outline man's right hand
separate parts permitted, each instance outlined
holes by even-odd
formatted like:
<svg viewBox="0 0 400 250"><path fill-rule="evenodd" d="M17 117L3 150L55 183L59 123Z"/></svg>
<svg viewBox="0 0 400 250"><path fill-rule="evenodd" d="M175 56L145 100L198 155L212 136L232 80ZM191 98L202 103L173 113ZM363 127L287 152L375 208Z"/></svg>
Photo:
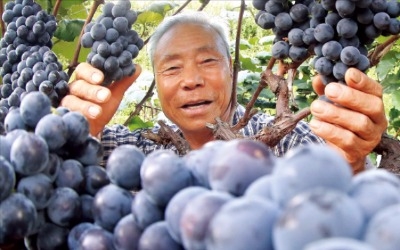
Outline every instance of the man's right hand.
<svg viewBox="0 0 400 250"><path fill-rule="evenodd" d="M87 63L80 63L75 70L75 80L69 84L69 94L62 99L61 105L72 111L79 111L88 119L90 126L90 131L91 135L96 136L102 131L105 126L111 119L115 113L122 99L125 92L133 83L137 79L141 72L141 67L137 64L135 73L131 76L115 82L107 87L101 86L104 76L102 72Z"/></svg>

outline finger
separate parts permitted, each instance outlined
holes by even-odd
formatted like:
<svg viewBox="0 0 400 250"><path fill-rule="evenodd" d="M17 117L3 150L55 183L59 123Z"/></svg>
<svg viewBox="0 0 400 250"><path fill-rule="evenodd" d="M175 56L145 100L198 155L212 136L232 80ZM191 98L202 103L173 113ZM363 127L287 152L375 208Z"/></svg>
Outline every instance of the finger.
<svg viewBox="0 0 400 250"><path fill-rule="evenodd" d="M312 83L313 88L318 95L324 95L324 93L325 85L323 83L320 75L317 75L317 76L313 78Z"/></svg>
<svg viewBox="0 0 400 250"><path fill-rule="evenodd" d="M345 157L349 163L353 163L365 157L373 149L374 145L371 143L362 139L350 131L335 125L322 121L314 119L309 122L312 132L319 136L329 143L334 145L342 150Z"/></svg>
<svg viewBox="0 0 400 250"><path fill-rule="evenodd" d="M86 63L81 63L77 66L75 72L76 76L76 79L79 79L84 80L90 83L99 85L100 84L103 82L104 78L104 74L100 70L95 68L88 63L84 62Z"/></svg>
<svg viewBox="0 0 400 250"><path fill-rule="evenodd" d="M139 76L142 70L140 66L141 65L135 65L136 70L132 76L126 77L122 79L119 81L115 82L109 87L113 94L113 95L118 96L123 96L125 92L135 81Z"/></svg>
<svg viewBox="0 0 400 250"><path fill-rule="evenodd" d="M365 140L372 141L380 141L380 133L377 133L377 125L367 116L352 110L342 108L324 101L316 100L311 104L310 109L314 117L321 121L337 125L347 130L351 131L361 138ZM351 117L351 119L347 118Z"/></svg>
<svg viewBox="0 0 400 250"><path fill-rule="evenodd" d="M342 106L355 111L366 115L376 123L383 123L386 119L384 115L384 108L382 100L378 97L339 83L331 83L326 86L325 90L325 94L329 100Z"/></svg>
<svg viewBox="0 0 400 250"><path fill-rule="evenodd" d="M103 103L110 99L111 94L110 90L108 88L98 85L94 85L87 82L83 80L77 80L69 84L69 88L70 94L74 95L84 100L85 100L97 103Z"/></svg>
<svg viewBox="0 0 400 250"><path fill-rule="evenodd" d="M77 111L81 113L86 117L89 119L94 119L99 118L102 112L102 108L98 105L94 103L83 100L73 95L68 95L63 98L61 102L61 106L63 106L67 108L72 111Z"/></svg>
<svg viewBox="0 0 400 250"><path fill-rule="evenodd" d="M370 78L366 75L357 69L355 68L349 68L346 72L345 76L345 80L347 85L353 88L361 91L368 94L374 95L380 97L382 97L383 91L383 89L381 85L376 81Z"/></svg>

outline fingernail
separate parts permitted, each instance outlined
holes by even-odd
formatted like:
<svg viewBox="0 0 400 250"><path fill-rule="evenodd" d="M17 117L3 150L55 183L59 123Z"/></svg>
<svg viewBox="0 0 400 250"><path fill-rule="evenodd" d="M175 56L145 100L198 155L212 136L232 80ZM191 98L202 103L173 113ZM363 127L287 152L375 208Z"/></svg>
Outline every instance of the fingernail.
<svg viewBox="0 0 400 250"><path fill-rule="evenodd" d="M337 97L341 94L342 90L342 88L339 84L331 83L330 85L329 83L325 89L325 95L327 95L329 97Z"/></svg>
<svg viewBox="0 0 400 250"><path fill-rule="evenodd" d="M93 117L97 117L100 113L100 108L95 106L90 106L88 110L89 114Z"/></svg>
<svg viewBox="0 0 400 250"><path fill-rule="evenodd" d="M102 77L100 73L96 72L94 72L91 77L91 79L97 83L99 83L102 79Z"/></svg>
<svg viewBox="0 0 400 250"><path fill-rule="evenodd" d="M348 70L350 71L350 78L354 81L352 82L359 83L361 80L361 74L357 71L353 69Z"/></svg>
<svg viewBox="0 0 400 250"><path fill-rule="evenodd" d="M97 97L99 101L103 101L107 99L109 94L109 92L108 91L104 89L100 89L97 93Z"/></svg>

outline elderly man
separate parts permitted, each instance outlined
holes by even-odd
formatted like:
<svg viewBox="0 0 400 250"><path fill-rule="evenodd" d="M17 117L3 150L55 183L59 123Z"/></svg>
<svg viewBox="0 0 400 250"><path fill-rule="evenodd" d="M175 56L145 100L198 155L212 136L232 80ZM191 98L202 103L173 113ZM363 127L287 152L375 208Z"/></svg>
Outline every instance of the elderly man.
<svg viewBox="0 0 400 250"><path fill-rule="evenodd" d="M236 109L233 122L237 121L244 111L242 106L231 103L232 83L232 60L229 53L229 46L225 28L218 22L214 22L202 13L191 13L169 17L157 28L148 45L148 49L154 72L157 90L163 112L172 122L171 126L180 132L193 150L199 148L207 142L214 140L212 131L206 127L206 123L214 123L217 116L226 122L231 109ZM289 149L301 144L326 142L338 150L353 167L354 172L362 171L366 164L366 157L378 143L387 126L382 99L382 88L378 83L356 69L349 69L346 73L347 86L336 83L331 83L325 87L318 76L313 80L314 90L319 94L323 93L338 105L316 100L311 106L313 120L308 124L300 121L296 128L286 136L273 149L276 155L281 156ZM102 142L105 148L105 160L113 149L119 145L128 143L136 145L146 153L161 148L176 148L172 145L159 145L141 136L140 130L131 131L121 125L105 127L114 114L126 90L139 75L141 71L139 64L134 75L113 84L108 88L100 86L105 76L98 70L83 62L76 68L76 80L70 84L70 94L62 100L62 105L71 109L80 111L88 118L92 135L102 134ZM256 134L263 127L273 120L273 117L261 113L255 115L242 131L243 135L248 136Z"/></svg>

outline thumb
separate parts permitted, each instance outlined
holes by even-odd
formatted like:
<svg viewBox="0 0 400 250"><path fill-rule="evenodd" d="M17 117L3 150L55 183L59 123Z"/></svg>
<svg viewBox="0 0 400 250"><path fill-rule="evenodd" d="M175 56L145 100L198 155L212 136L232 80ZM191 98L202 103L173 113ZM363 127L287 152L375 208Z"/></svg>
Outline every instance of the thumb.
<svg viewBox="0 0 400 250"><path fill-rule="evenodd" d="M136 68L135 72L131 76L127 77L124 78L119 81L114 82L109 88L112 93L113 96L116 97L122 97L127 89L134 83L141 73L142 69L139 64L135 64L135 68Z"/></svg>

